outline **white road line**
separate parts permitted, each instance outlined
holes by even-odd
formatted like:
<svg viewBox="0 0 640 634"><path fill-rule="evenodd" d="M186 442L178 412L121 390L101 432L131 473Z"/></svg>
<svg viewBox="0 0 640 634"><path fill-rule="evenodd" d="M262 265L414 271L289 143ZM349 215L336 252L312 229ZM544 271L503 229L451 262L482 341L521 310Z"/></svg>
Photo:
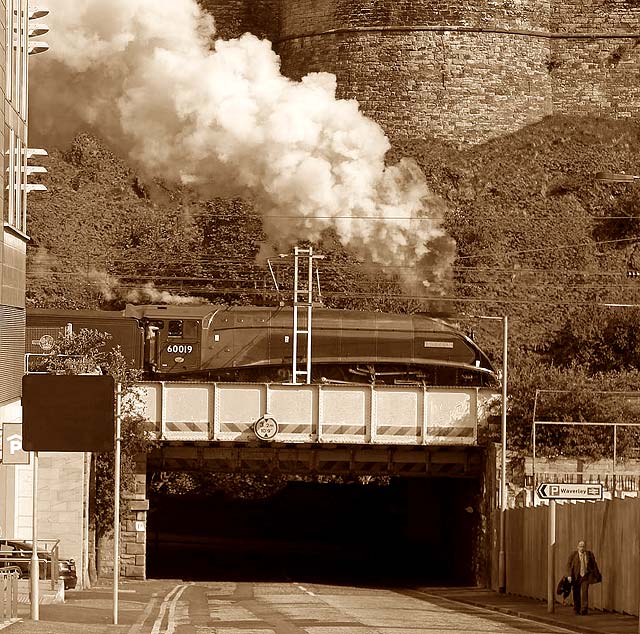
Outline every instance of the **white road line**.
<svg viewBox="0 0 640 634"><path fill-rule="evenodd" d="M178 584L167 593L162 601L158 615L156 618L151 631L151 634L159 634L169 602L172 600L173 596L180 592L185 590L187 586L183 584Z"/></svg>
<svg viewBox="0 0 640 634"><path fill-rule="evenodd" d="M154 594L151 599L147 604L141 616L137 619L136 623L132 625L127 634L137 634L142 628L146 620L154 608L158 601L158 597Z"/></svg>
<svg viewBox="0 0 640 634"><path fill-rule="evenodd" d="M316 596L315 593L307 589L303 586L299 584L296 584L299 589L311 596Z"/></svg>
<svg viewBox="0 0 640 634"><path fill-rule="evenodd" d="M175 613L176 605L179 599L182 594L187 588L192 583L190 583L183 586L176 594L171 601L171 604L169 608L168 620L167 625L166 634L173 634L176 625L175 618Z"/></svg>

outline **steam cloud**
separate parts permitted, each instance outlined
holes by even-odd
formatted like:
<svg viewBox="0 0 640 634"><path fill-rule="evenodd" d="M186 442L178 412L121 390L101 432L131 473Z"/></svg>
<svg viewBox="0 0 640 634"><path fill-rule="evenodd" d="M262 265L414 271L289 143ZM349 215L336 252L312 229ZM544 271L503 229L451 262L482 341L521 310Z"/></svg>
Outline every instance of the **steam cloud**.
<svg viewBox="0 0 640 634"><path fill-rule="evenodd" d="M317 240L324 229L333 227L343 244L359 257L391 268L412 290L439 287L434 283L445 277L454 256L454 243L439 226L444 204L429 191L424 176L415 163L407 160L385 168L384 156L391 145L380 127L362 114L356 101L335 99L336 77L327 73L311 73L298 82L283 77L270 43L248 34L230 41L216 40L213 20L192 0L109 0L49 0L50 51L31 60L32 126L51 142L68 140L81 128L90 127L132 158L151 175L203 187L207 193L251 197L264 218L264 230L282 249L305 239Z"/></svg>
<svg viewBox="0 0 640 634"><path fill-rule="evenodd" d="M103 271L96 270L92 270L87 273L88 281L97 289L105 300L111 300L118 299L136 304L141 303L159 303L175 305L202 304L202 298L190 296L185 296L173 294L165 290L158 290L152 282L147 283L141 287L127 289L122 286L120 280Z"/></svg>

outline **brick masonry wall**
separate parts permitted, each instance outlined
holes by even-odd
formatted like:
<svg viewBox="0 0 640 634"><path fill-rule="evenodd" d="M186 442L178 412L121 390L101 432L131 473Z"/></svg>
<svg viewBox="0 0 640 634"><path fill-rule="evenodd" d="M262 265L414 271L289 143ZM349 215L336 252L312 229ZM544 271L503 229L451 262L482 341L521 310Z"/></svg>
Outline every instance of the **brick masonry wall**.
<svg viewBox="0 0 640 634"><path fill-rule="evenodd" d="M608 33L638 31L640 18L640 0L555 0L552 4L550 22L550 27L553 32L560 33Z"/></svg>
<svg viewBox="0 0 640 634"><path fill-rule="evenodd" d="M550 74L552 78L553 94L553 112L565 114L610 116L616 118L640 116L640 38L625 38L621 39L605 38L584 40L555 40L550 60Z"/></svg>
<svg viewBox="0 0 640 634"><path fill-rule="evenodd" d="M550 70L554 92L553 105L554 112L566 114L611 116L617 118L638 116L640 112L640 0L570 0L553 4L550 23L552 31L558 34L589 34L634 35L630 37L568 38L553 39L550 61Z"/></svg>

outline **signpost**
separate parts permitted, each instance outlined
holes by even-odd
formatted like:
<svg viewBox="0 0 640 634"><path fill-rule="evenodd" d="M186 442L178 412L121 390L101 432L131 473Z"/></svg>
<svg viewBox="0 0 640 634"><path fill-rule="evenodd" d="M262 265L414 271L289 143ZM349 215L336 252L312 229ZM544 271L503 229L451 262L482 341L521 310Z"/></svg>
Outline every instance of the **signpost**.
<svg viewBox="0 0 640 634"><path fill-rule="evenodd" d="M119 547L120 460L121 446L121 385L117 384L116 405L114 412L114 378L110 375L79 375L25 374L22 381L22 421L21 447L33 452L33 471L32 550L30 584L31 592L31 619L39 621L39 600L37 543L38 455L38 451L83 452L94 451L99 452L114 451L114 550L113 623L118 625ZM9 449L17 452L17 438L12 434Z"/></svg>
<svg viewBox="0 0 640 634"><path fill-rule="evenodd" d="M548 604L547 609L551 614L554 610L555 562L556 524L556 500L570 500L595 501L603 499L603 483L540 483L535 491L541 500L549 500L548 541L547 572L547 600Z"/></svg>
<svg viewBox="0 0 640 634"><path fill-rule="evenodd" d="M536 490L538 497L543 500L603 500L603 485L600 483L540 483Z"/></svg>

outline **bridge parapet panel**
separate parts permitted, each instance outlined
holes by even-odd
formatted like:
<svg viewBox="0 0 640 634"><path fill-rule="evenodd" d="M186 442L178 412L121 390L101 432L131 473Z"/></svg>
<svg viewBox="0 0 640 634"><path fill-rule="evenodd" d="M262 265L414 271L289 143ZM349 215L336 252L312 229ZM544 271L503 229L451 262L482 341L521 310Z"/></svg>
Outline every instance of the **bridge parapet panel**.
<svg viewBox="0 0 640 634"><path fill-rule="evenodd" d="M141 397L140 413L153 423L159 437L166 440L205 440L241 442L255 440L254 427L257 421L267 419L277 424L277 432L271 439L286 443L325 443L407 445L476 445L478 423L484 416L485 395L480 399L475 388L434 389L412 386L243 384L231 383L146 382L138 385Z"/></svg>

